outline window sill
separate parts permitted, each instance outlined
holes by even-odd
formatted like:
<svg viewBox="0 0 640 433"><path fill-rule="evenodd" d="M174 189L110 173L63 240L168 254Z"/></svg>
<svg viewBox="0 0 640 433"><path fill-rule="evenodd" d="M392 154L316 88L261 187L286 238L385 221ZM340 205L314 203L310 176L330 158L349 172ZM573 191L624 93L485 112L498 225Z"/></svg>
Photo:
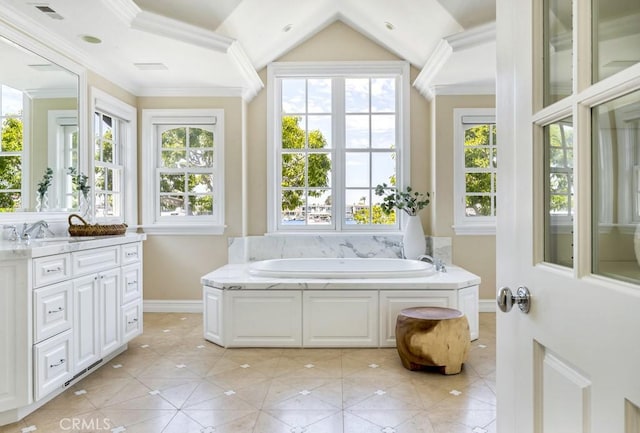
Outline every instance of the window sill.
<svg viewBox="0 0 640 433"><path fill-rule="evenodd" d="M219 235L223 234L226 228L226 225L193 225L195 224L183 225L174 224L170 225L144 225L139 227L144 233L152 235Z"/></svg>
<svg viewBox="0 0 640 433"><path fill-rule="evenodd" d="M496 227L494 223L490 225L454 225L453 228L456 235L463 236L470 236L474 235L487 236L491 236L496 234Z"/></svg>

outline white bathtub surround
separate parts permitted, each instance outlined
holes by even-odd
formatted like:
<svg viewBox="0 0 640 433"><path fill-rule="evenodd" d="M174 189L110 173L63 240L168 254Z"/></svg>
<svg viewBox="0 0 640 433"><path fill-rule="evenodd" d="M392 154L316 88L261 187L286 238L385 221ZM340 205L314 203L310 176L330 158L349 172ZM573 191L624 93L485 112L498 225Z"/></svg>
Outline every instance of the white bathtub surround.
<svg viewBox="0 0 640 433"><path fill-rule="evenodd" d="M407 259L416 259L420 256L426 254L426 241L421 221L419 215L409 215L406 219L406 224L404 230L403 238L402 242L403 246L403 256Z"/></svg>
<svg viewBox="0 0 640 433"><path fill-rule="evenodd" d="M473 339L478 338L478 293L479 277L455 266L450 266L447 273L437 273L426 277L349 279L341 278L272 278L251 276L249 264L228 264L202 277L204 304L205 339L226 347L395 347L395 320L400 309L418 306L439 306L460 309L468 318Z"/></svg>
<svg viewBox="0 0 640 433"><path fill-rule="evenodd" d="M402 258L402 234L335 234L281 234L261 236L254 236L230 238L228 251L230 264L241 263L277 258L313 257L344 258L352 257L369 258L379 257L384 258ZM451 264L451 238L445 237L426 237L427 244L426 253L442 261L447 264Z"/></svg>

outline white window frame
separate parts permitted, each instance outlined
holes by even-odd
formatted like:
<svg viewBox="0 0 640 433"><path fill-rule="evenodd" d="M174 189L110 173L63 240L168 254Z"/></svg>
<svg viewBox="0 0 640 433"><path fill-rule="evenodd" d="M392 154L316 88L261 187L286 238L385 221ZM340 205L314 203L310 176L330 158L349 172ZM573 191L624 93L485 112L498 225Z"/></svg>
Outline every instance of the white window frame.
<svg viewBox="0 0 640 433"><path fill-rule="evenodd" d="M30 119L31 107L31 100L25 92L21 92L23 101L23 110L21 116L4 116L0 115L0 127L6 118L19 118L22 122L23 133L22 152L5 152L0 149L1 154L12 156L20 156L23 172L20 191L21 197L21 207L15 210L29 209L31 196L30 192L31 188L31 179L33 175L24 176L25 172L30 173L28 167L31 167L29 158L30 152L30 134L25 133L31 129ZM0 88L0 108L2 101L2 93ZM2 192L12 192L12 190L2 190Z"/></svg>
<svg viewBox="0 0 640 433"><path fill-rule="evenodd" d="M453 202L454 212L454 222L453 229L457 235L495 235L496 231L496 216L482 217L483 216L470 217L466 216L466 176L464 146L466 125L476 123L479 125L492 123L496 125L495 112L495 108L460 108L454 110L453 122L454 128L454 138L453 142L454 152L454 198ZM466 121L467 118L472 118L473 122Z"/></svg>
<svg viewBox="0 0 640 433"><path fill-rule="evenodd" d="M147 180L142 184L142 227L146 233L162 235L198 234L222 234L225 228L224 219L224 109L143 109L142 114L142 178ZM158 125L167 124L181 124L186 126L205 123L213 126L214 132L214 160L212 170L214 174L214 186L213 190L214 202L212 215L195 217L183 216L159 216L159 182L155 181L158 176L158 151L156 131Z"/></svg>
<svg viewBox="0 0 640 433"><path fill-rule="evenodd" d="M346 61L342 62L276 62L268 65L267 126L267 223L268 233L302 233L317 232L330 233L347 232L351 233L374 232L399 232L404 225L405 212L396 212L396 225L350 225L346 227L341 223L344 212L340 211L343 205L339 205L333 224L325 226L319 225L292 228L288 227L280 227L281 210L279 206L280 187L278 183L280 162L279 143L280 102L281 104L279 79L286 78L360 78L395 75L399 77L396 90L396 137L398 161L396 167L396 181L398 190L404 190L409 183L410 175L410 103L409 63L403 61L383 61L359 62ZM335 157L342 149L335 145L331 148L332 160L332 177L331 181L332 199L333 203L344 203L344 176L342 168L344 161ZM333 121L334 136L344 134L344 130L337 132Z"/></svg>
<svg viewBox="0 0 640 433"><path fill-rule="evenodd" d="M138 146L137 135L137 109L115 97L93 86L90 90L91 112L91 120L96 111L118 118L122 121L121 140L122 164L123 168L122 179L122 197L121 201L123 208L121 217L98 218L97 222L104 224L125 222L128 226L128 230L135 230L138 226L137 172L137 150ZM94 209L95 178L94 141L96 134L93 120L90 124L90 132L91 141L88 147L89 171L90 184L93 192L90 196L92 203L91 209Z"/></svg>

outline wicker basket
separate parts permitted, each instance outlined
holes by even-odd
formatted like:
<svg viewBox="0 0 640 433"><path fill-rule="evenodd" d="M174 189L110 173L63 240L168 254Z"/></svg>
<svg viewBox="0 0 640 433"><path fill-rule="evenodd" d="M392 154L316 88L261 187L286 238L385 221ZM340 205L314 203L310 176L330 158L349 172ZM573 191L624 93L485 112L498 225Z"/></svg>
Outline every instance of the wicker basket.
<svg viewBox="0 0 640 433"><path fill-rule="evenodd" d="M94 236L117 235L121 235L125 233L127 228L127 224L114 224L108 225L94 224L92 225L88 223L78 214L71 214L68 218L69 226L68 231L71 236ZM75 218L79 219L83 224L73 224L72 220Z"/></svg>

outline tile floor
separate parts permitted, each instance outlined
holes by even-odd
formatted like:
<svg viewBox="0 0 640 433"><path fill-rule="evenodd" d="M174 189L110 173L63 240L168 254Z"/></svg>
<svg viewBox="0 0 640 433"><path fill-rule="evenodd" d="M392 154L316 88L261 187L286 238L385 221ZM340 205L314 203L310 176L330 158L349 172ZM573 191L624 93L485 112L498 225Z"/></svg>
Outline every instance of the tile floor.
<svg viewBox="0 0 640 433"><path fill-rule="evenodd" d="M468 361L459 375L445 376L435 372L410 372L402 367L395 349L224 349L203 340L201 314L175 314L145 313L144 318L145 333L131 342L128 350L20 422L0 428L0 433L47 432L182 433L495 433L495 314L480 314L480 339L472 343Z"/></svg>

